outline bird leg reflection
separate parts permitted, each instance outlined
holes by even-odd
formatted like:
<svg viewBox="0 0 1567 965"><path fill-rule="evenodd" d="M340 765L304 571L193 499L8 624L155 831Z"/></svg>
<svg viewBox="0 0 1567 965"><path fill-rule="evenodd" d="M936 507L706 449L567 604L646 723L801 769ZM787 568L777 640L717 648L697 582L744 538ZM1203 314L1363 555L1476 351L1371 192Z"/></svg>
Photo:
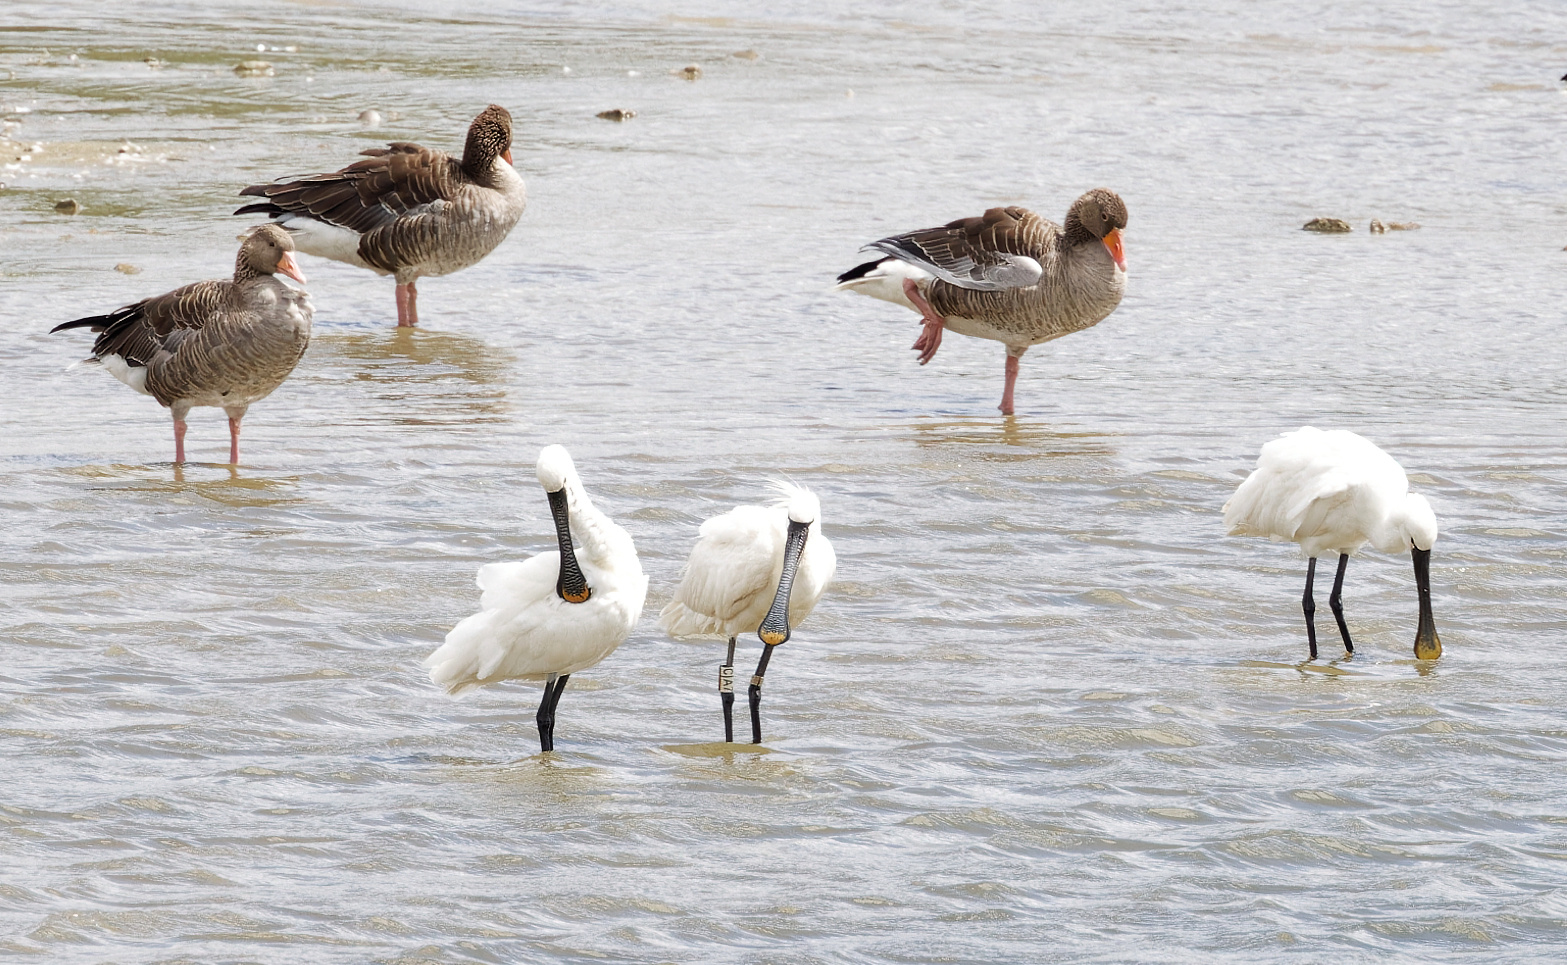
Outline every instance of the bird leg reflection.
<svg viewBox="0 0 1567 965"><path fill-rule="evenodd" d="M1317 562L1317 557L1309 558L1307 579L1303 596L1302 605L1307 627L1310 652L1310 659L1315 660L1318 655L1314 622L1315 607L1313 593L1314 572Z"/></svg>
<svg viewBox="0 0 1567 965"><path fill-rule="evenodd" d="M1336 619L1347 653L1354 654L1353 645L1343 613L1341 602L1341 590L1349 558L1348 554L1340 554L1339 564L1330 598L1330 607Z"/></svg>
<svg viewBox="0 0 1567 965"><path fill-rule="evenodd" d="M724 719L725 743L733 743L733 728L732 709L734 701L733 684L733 667L736 639L732 635L728 641L728 649L726 661L720 666L719 687Z"/></svg>
<svg viewBox="0 0 1567 965"><path fill-rule="evenodd" d="M560 675L550 674L546 679L540 705L536 715L536 721L539 733L542 752L553 752L553 730L555 719L555 711L570 675Z"/></svg>
<svg viewBox="0 0 1567 965"><path fill-rule="evenodd" d="M762 735L760 715L761 687L764 675L774 647L770 645L764 645L764 650L757 667L756 672L751 681L749 689L749 697L753 734L752 744L762 744Z"/></svg>

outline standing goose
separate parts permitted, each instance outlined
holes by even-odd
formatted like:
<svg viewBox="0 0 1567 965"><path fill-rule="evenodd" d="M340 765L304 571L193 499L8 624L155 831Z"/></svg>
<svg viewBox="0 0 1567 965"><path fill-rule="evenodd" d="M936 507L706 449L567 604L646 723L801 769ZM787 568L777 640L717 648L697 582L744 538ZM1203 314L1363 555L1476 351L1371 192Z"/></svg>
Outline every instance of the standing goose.
<svg viewBox="0 0 1567 965"><path fill-rule="evenodd" d="M1309 562L1303 601L1311 659L1317 659L1313 588L1317 557L1326 550L1341 554L1329 602L1348 653L1354 649L1343 613L1340 596L1349 557L1366 543L1387 554L1411 552L1417 587L1419 614L1414 650L1417 659L1434 660L1442 654L1441 644L1434 627L1429 590L1429 557L1438 532L1433 510L1424 496L1409 493L1406 473L1393 458L1365 438L1347 430L1323 431L1307 426L1264 444L1256 467L1222 509L1229 535L1266 536L1272 540L1296 542Z"/></svg>
<svg viewBox="0 0 1567 965"><path fill-rule="evenodd" d="M543 695L536 717L542 752L553 751L554 712L571 674L596 665L626 640L641 614L648 583L629 534L594 507L580 481L566 448L552 444L541 451L536 466L537 477L546 492L557 534L558 551L546 551L523 561L486 564L478 571L477 582L482 592L479 612L462 620L446 637L444 644L423 661L433 682L455 695L475 687L507 679L544 680Z"/></svg>
<svg viewBox="0 0 1567 965"><path fill-rule="evenodd" d="M248 186L239 194L267 199L240 207L234 214L263 213L294 233L301 251L395 276L399 327L415 326L418 322L416 280L421 277L445 275L476 264L502 242L519 220L526 205L526 187L511 165L512 123L508 110L492 104L471 122L462 159L404 141L360 152L369 158L337 171L296 180Z"/></svg>
<svg viewBox="0 0 1567 965"><path fill-rule="evenodd" d="M56 325L52 332L86 327L99 334L87 363L100 364L122 382L172 410L176 446L175 463L183 463L187 413L195 406L221 407L228 414L231 439L230 463L238 465L240 425L249 405L269 395L289 376L309 344L313 313L307 292L291 288L275 278L277 272L305 282L291 255L296 247L286 231L270 223L251 230L238 251L232 281L202 281L102 314Z"/></svg>
<svg viewBox="0 0 1567 965"><path fill-rule="evenodd" d="M830 544L820 531L818 498L806 488L779 482L773 485L781 498L771 507L743 505L703 523L676 593L660 614L660 624L674 639L728 639L727 659L720 669L719 688L724 715L726 742L733 742L733 663L737 635L754 630L765 646L748 691L754 743L761 743L760 702L763 677L774 648L790 639L791 630L810 614L835 573L836 557Z"/></svg>
<svg viewBox="0 0 1567 965"><path fill-rule="evenodd" d="M921 366L932 360L941 343L943 330L1003 342L1007 347L1002 414L1014 414L1013 395L1021 358L1029 347L1091 327L1109 315L1120 303L1127 278L1121 231L1127 224L1126 205L1114 191L1097 187L1078 198L1067 212L1064 229L1022 207L991 208L979 217L956 220L940 227L885 238L865 246L886 256L841 273L834 290L853 290L921 312L924 329L914 345Z"/></svg>

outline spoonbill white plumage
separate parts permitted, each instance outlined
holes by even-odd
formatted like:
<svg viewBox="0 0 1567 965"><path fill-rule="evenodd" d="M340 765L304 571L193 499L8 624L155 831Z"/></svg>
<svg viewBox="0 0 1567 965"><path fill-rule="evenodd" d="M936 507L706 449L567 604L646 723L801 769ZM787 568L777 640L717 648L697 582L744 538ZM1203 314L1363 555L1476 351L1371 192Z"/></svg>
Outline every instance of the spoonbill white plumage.
<svg viewBox="0 0 1567 965"><path fill-rule="evenodd" d="M660 625L675 639L728 639L727 659L720 669L719 686L725 721L725 741L733 742L733 663L737 635L754 629L765 647L748 690L754 743L761 743L760 701L763 678L773 650L790 638L791 630L811 613L834 574L837 560L829 542L821 532L819 499L807 489L779 481L773 485L780 497L773 506L742 505L704 522L672 600L660 613Z"/></svg>
<svg viewBox="0 0 1567 965"><path fill-rule="evenodd" d="M1256 467L1222 509L1229 535L1266 536L1272 540L1296 542L1309 562L1303 603L1312 660L1317 657L1314 617L1313 578L1318 555L1330 550L1341 554L1330 601L1347 652L1353 653L1353 645L1343 614L1340 595L1349 557L1366 543L1387 554L1411 552L1419 601L1419 617L1414 649L1417 658L1433 660L1441 656L1441 644L1434 627L1429 590L1429 557L1438 533L1436 518L1426 497L1409 493L1406 473L1393 458L1365 438L1347 430L1323 431L1306 426L1264 444Z"/></svg>
<svg viewBox="0 0 1567 965"><path fill-rule="evenodd" d="M542 751L553 751L554 712L571 674L596 665L625 641L639 618L648 585L630 535L592 504L564 447L552 444L541 451L535 471L548 499L557 534L559 550L543 552L524 561L487 564L479 569L476 582L482 591L481 611L464 619L446 636L444 644L423 661L433 681L455 695L477 686L508 679L544 680L543 696L536 716Z"/></svg>

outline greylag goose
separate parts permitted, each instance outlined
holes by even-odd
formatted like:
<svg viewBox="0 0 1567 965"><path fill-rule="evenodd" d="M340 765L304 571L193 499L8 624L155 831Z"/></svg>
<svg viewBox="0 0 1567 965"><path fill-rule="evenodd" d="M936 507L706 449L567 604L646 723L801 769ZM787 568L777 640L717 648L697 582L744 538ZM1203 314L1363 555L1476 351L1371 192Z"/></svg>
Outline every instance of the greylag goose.
<svg viewBox="0 0 1567 965"><path fill-rule="evenodd" d="M1406 472L1392 457L1364 437L1346 430L1323 431L1306 426L1264 444L1256 467L1222 508L1229 535L1264 536L1276 541L1297 543L1309 563L1302 604L1307 626L1310 658L1317 659L1313 588L1317 557L1328 550L1340 555L1329 601L1347 653L1355 651L1342 610L1341 592L1349 557L1367 543L1389 555L1410 551L1415 575L1419 611L1414 651L1418 660L1436 660L1443 650L1434 626L1429 587L1429 559L1438 531L1435 513L1426 497L1410 493Z"/></svg>
<svg viewBox="0 0 1567 965"><path fill-rule="evenodd" d="M542 752L552 751L555 712L570 675L598 664L628 638L641 613L648 584L630 535L593 505L564 446L552 445L540 451L535 473L547 496L556 529L558 551L545 551L523 561L485 564L478 572L477 582L482 592L479 612L462 620L447 635L443 644L423 661L433 681L453 694L507 679L541 680L545 686L536 717Z"/></svg>
<svg viewBox="0 0 1567 965"><path fill-rule="evenodd" d="M270 224L254 228L240 245L232 279L197 282L98 316L83 318L58 325L51 332L87 327L99 334L87 363L100 364L123 383L171 409L176 443L175 463L183 463L187 413L195 406L219 406L228 414L231 440L230 464L238 464L240 425L249 405L269 395L289 376L309 344L313 313L308 294L281 283L274 275L279 272L304 283L305 278L293 260L294 242L285 230Z"/></svg>
<svg viewBox="0 0 1567 965"><path fill-rule="evenodd" d="M840 274L834 290L852 290L918 311L925 327L913 347L922 366L932 360L941 343L943 330L1002 342L1008 347L1001 412L1011 416L1019 361L1029 347L1096 325L1117 307L1125 289L1126 269L1121 233L1127 222L1126 205L1114 191L1098 187L1080 196L1068 211L1063 228L1022 207L991 208L979 217L956 220L944 226L893 236L864 246L885 256Z"/></svg>
<svg viewBox="0 0 1567 965"><path fill-rule="evenodd" d="M659 617L661 626L676 640L711 639L728 640L727 657L719 672L719 689L724 717L726 742L733 742L733 666L737 635L755 631L765 647L749 688L753 743L761 743L760 701L763 678L774 649L788 640L792 630L811 613L836 572L836 554L821 531L819 500L810 490L780 482L774 486L781 498L771 507L744 505L704 521L678 587Z"/></svg>
<svg viewBox="0 0 1567 965"><path fill-rule="evenodd" d="M262 213L294 232L300 251L395 276L399 327L414 326L418 323L416 282L419 277L445 275L476 264L503 241L521 217L526 204L526 186L511 164L512 122L508 110L491 104L470 124L462 159L404 141L360 152L369 158L332 173L244 188L239 194L267 199L238 208L234 214Z"/></svg>

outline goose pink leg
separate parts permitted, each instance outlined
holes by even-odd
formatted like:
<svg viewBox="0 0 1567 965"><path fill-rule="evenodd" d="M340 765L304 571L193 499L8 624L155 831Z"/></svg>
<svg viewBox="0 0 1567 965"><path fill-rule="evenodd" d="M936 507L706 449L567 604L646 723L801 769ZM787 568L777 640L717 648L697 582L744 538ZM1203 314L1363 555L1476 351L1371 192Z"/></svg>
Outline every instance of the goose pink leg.
<svg viewBox="0 0 1567 965"><path fill-rule="evenodd" d="M1009 354L1005 363L1005 383L1003 396L999 408L1003 415L1014 415L1014 389L1020 366L1020 359Z"/></svg>
<svg viewBox="0 0 1567 965"><path fill-rule="evenodd" d="M240 419L232 417L228 419L231 437L231 441L230 464L238 466L239 460Z"/></svg>
<svg viewBox="0 0 1567 965"><path fill-rule="evenodd" d="M934 357L941 343L945 321L932 307L929 302L920 292L916 283L911 279L903 279L903 289L905 294L921 313L923 318L923 331L911 348L920 352L919 364L924 365Z"/></svg>
<svg viewBox="0 0 1567 965"><path fill-rule="evenodd" d="M175 463L181 464L185 463L184 444L185 435L188 427L184 420L176 418L174 421L174 430L176 446Z"/></svg>
<svg viewBox="0 0 1567 965"><path fill-rule="evenodd" d="M413 327L418 325L417 306L417 292L414 281L406 284L398 284L395 289L398 312L398 327Z"/></svg>

